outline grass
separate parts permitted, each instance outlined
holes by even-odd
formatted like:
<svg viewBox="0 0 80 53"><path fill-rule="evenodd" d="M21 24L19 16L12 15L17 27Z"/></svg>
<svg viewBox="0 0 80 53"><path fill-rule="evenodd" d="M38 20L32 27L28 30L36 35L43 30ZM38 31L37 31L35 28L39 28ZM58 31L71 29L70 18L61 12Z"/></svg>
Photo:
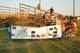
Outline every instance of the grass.
<svg viewBox="0 0 80 53"><path fill-rule="evenodd" d="M80 53L80 33L79 35L80 29L79 31L80 27L79 25L78 27L78 31L77 36L73 38L63 39L53 39L39 40L12 40L12 42L13 43L9 44L7 38L8 37L6 31L7 30L1 30L0 33L0 53Z"/></svg>

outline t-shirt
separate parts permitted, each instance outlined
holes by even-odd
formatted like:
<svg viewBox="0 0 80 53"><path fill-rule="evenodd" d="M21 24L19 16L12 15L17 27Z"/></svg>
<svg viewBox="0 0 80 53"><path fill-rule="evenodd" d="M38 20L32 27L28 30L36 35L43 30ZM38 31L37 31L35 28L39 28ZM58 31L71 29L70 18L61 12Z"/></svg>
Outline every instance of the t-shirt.
<svg viewBox="0 0 80 53"><path fill-rule="evenodd" d="M48 18L51 19L51 15L48 15Z"/></svg>
<svg viewBox="0 0 80 53"><path fill-rule="evenodd" d="M56 25L61 25L61 21L58 19L56 19Z"/></svg>
<svg viewBox="0 0 80 53"><path fill-rule="evenodd" d="M61 24L64 24L65 21L63 20L62 19Z"/></svg>
<svg viewBox="0 0 80 53"><path fill-rule="evenodd" d="M7 31L10 32L11 32L10 27L7 27Z"/></svg>
<svg viewBox="0 0 80 53"><path fill-rule="evenodd" d="M62 33L63 32L65 32L65 28L66 30L65 26L61 26Z"/></svg>

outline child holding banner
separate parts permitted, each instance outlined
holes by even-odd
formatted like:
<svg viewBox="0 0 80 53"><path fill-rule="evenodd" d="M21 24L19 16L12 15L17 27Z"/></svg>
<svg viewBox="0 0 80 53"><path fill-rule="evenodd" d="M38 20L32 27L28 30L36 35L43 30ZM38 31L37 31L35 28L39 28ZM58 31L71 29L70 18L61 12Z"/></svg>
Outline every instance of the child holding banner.
<svg viewBox="0 0 80 53"><path fill-rule="evenodd" d="M8 42L11 43L11 33L10 22L8 22L10 21L6 22L6 28L8 35Z"/></svg>
<svg viewBox="0 0 80 53"><path fill-rule="evenodd" d="M66 27L65 24L62 24L61 27L62 34L62 38L65 38L65 31Z"/></svg>

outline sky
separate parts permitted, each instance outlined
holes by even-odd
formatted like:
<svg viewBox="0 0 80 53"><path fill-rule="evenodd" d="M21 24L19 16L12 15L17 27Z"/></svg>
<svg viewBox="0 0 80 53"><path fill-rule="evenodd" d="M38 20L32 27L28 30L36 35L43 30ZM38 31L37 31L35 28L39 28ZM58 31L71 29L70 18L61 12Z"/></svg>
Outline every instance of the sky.
<svg viewBox="0 0 80 53"><path fill-rule="evenodd" d="M41 8L47 10L48 10L52 7L53 7L55 12L60 14L67 15L73 15L73 0L41 0ZM28 5L36 7L38 5L39 1L40 0L0 0L0 6L4 6L13 7L19 8L19 3L27 4ZM75 0L75 4L76 8L75 6L75 12L76 16L80 16L80 5L79 7L80 3L80 0Z"/></svg>

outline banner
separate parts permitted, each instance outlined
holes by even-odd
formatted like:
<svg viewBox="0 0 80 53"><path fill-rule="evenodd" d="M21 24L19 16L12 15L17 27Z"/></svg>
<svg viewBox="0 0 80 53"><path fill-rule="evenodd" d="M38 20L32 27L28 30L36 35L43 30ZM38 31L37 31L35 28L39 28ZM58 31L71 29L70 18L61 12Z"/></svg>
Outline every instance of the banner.
<svg viewBox="0 0 80 53"><path fill-rule="evenodd" d="M54 38L61 38L62 35L61 30L61 26L59 25L54 25L52 26L37 27L32 27L18 26L12 26L11 29L12 37L11 35L12 39L41 39Z"/></svg>

